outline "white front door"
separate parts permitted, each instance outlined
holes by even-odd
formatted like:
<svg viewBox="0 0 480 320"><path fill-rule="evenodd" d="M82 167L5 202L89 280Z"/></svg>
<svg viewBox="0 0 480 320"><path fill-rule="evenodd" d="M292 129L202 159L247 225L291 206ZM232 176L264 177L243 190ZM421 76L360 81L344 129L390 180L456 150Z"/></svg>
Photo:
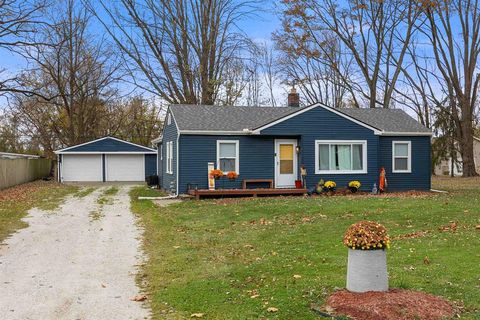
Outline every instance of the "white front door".
<svg viewBox="0 0 480 320"><path fill-rule="evenodd" d="M297 141L294 139L275 139L275 188L295 188L295 180L297 180L297 156L296 151Z"/></svg>

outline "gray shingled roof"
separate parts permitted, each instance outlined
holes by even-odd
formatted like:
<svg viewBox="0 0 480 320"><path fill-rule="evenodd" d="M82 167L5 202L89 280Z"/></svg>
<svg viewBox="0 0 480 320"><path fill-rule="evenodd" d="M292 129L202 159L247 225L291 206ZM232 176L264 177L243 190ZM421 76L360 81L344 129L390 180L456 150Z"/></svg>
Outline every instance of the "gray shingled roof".
<svg viewBox="0 0 480 320"><path fill-rule="evenodd" d="M251 107L229 106L184 105L173 105L169 107L173 114L176 122L180 130L209 131L241 131L244 129L254 129L299 110L299 108L277 107Z"/></svg>
<svg viewBox="0 0 480 320"><path fill-rule="evenodd" d="M279 119L302 109L303 108L281 107L238 107L195 105L173 105L169 107L173 114L176 122L180 130L201 131L242 131L245 129L255 129ZM348 109L334 109L357 120L381 131L390 132L398 132L427 133L431 131L416 121L403 111L396 109L366 109L350 108Z"/></svg>
<svg viewBox="0 0 480 320"><path fill-rule="evenodd" d="M432 131L430 130L415 120L402 110L398 109L372 108L365 109L361 108L344 108L340 109L335 109L349 116L378 129L387 132L399 132L403 133L407 132L420 133L427 133Z"/></svg>

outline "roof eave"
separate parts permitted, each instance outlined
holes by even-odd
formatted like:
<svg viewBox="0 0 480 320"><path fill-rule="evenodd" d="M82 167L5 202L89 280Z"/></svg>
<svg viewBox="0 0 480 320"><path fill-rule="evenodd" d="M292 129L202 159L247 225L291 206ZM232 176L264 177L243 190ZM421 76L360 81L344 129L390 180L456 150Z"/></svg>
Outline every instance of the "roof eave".
<svg viewBox="0 0 480 320"><path fill-rule="evenodd" d="M117 138L109 136L105 136L105 137L100 138L87 142L72 146L58 150L54 151L55 154L70 153L74 153L72 152L66 152L69 150L82 146L90 144L107 139L111 139L124 143L135 146L140 148L147 149L147 151L141 151L137 153L145 153L156 152L156 150L151 148L130 142Z"/></svg>
<svg viewBox="0 0 480 320"><path fill-rule="evenodd" d="M384 131L379 135L384 136L431 136L434 134L431 132L388 132Z"/></svg>
<svg viewBox="0 0 480 320"><path fill-rule="evenodd" d="M156 138L151 141L152 144L156 144L163 141L163 136L160 136Z"/></svg>
<svg viewBox="0 0 480 320"><path fill-rule="evenodd" d="M249 135L256 134L255 132L249 129L245 129L241 131L237 131L213 130L181 130L180 129L179 134L186 135Z"/></svg>

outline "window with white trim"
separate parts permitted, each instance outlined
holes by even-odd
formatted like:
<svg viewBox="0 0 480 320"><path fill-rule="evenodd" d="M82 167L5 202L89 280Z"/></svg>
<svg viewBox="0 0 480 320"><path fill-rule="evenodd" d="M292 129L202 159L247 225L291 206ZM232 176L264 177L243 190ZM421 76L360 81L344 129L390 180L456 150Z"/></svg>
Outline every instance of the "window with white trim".
<svg viewBox="0 0 480 320"><path fill-rule="evenodd" d="M232 171L239 173L239 140L217 140L217 169L221 170L225 173Z"/></svg>
<svg viewBox="0 0 480 320"><path fill-rule="evenodd" d="M171 174L173 174L173 141L171 141L166 143L166 173Z"/></svg>
<svg viewBox="0 0 480 320"><path fill-rule="evenodd" d="M355 173L367 173L367 141L363 140L334 140L330 141L322 140L315 140L315 174L332 174Z"/></svg>
<svg viewBox="0 0 480 320"><path fill-rule="evenodd" d="M168 113L167 118L167 124L168 126L171 125L171 117Z"/></svg>
<svg viewBox="0 0 480 320"><path fill-rule="evenodd" d="M411 173L411 141L392 141L392 173Z"/></svg>

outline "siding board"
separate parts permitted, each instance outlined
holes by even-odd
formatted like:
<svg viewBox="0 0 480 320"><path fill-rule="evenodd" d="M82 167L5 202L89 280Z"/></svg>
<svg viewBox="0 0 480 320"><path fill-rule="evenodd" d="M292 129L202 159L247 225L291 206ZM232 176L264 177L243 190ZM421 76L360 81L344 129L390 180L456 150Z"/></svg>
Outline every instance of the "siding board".
<svg viewBox="0 0 480 320"><path fill-rule="evenodd" d="M157 173L157 155L155 154L145 154L145 177L146 177L158 174Z"/></svg>
<svg viewBox="0 0 480 320"><path fill-rule="evenodd" d="M380 147L379 151L380 165L385 167L388 185L387 190L395 191L408 190L431 190L431 141L430 137L413 136L411 137L380 137ZM411 146L412 158L411 163L412 173L392 173L392 141L411 141Z"/></svg>
<svg viewBox="0 0 480 320"><path fill-rule="evenodd" d="M345 188L350 180L359 180L362 184L362 190L367 191L371 189L378 178L378 158L379 136L376 136L373 131L329 111L322 108L315 108L311 110L266 129L261 132L262 135L285 135L285 133L295 136L300 136L299 143L301 150L299 161L299 165L304 164L307 170L307 188L314 187L322 178L324 181L331 180L336 182L338 188ZM367 140L367 174L315 174L315 140Z"/></svg>
<svg viewBox="0 0 480 320"><path fill-rule="evenodd" d="M242 179L256 178L261 179L273 179L274 173L274 141L272 137L252 136L232 136L180 135L180 142L181 147L180 162L179 192L184 194L187 190L187 185L196 186L203 189L208 188L208 162L213 162L217 168L216 158L217 152L216 153L217 140L239 140L239 153L240 157L239 162L239 178L232 182L225 178L223 178L216 182L217 186L225 188L241 188Z"/></svg>
<svg viewBox="0 0 480 320"><path fill-rule="evenodd" d="M169 126L166 122L163 131L163 140L162 142L165 147L162 150L163 159L162 164L162 175L161 173L162 181L162 188L176 194L177 183L176 179L177 167L177 140L178 134L176 126L174 119ZM171 142L169 141L173 142L173 174L166 173L166 149L167 142ZM166 116L173 118L171 115L169 110Z"/></svg>

